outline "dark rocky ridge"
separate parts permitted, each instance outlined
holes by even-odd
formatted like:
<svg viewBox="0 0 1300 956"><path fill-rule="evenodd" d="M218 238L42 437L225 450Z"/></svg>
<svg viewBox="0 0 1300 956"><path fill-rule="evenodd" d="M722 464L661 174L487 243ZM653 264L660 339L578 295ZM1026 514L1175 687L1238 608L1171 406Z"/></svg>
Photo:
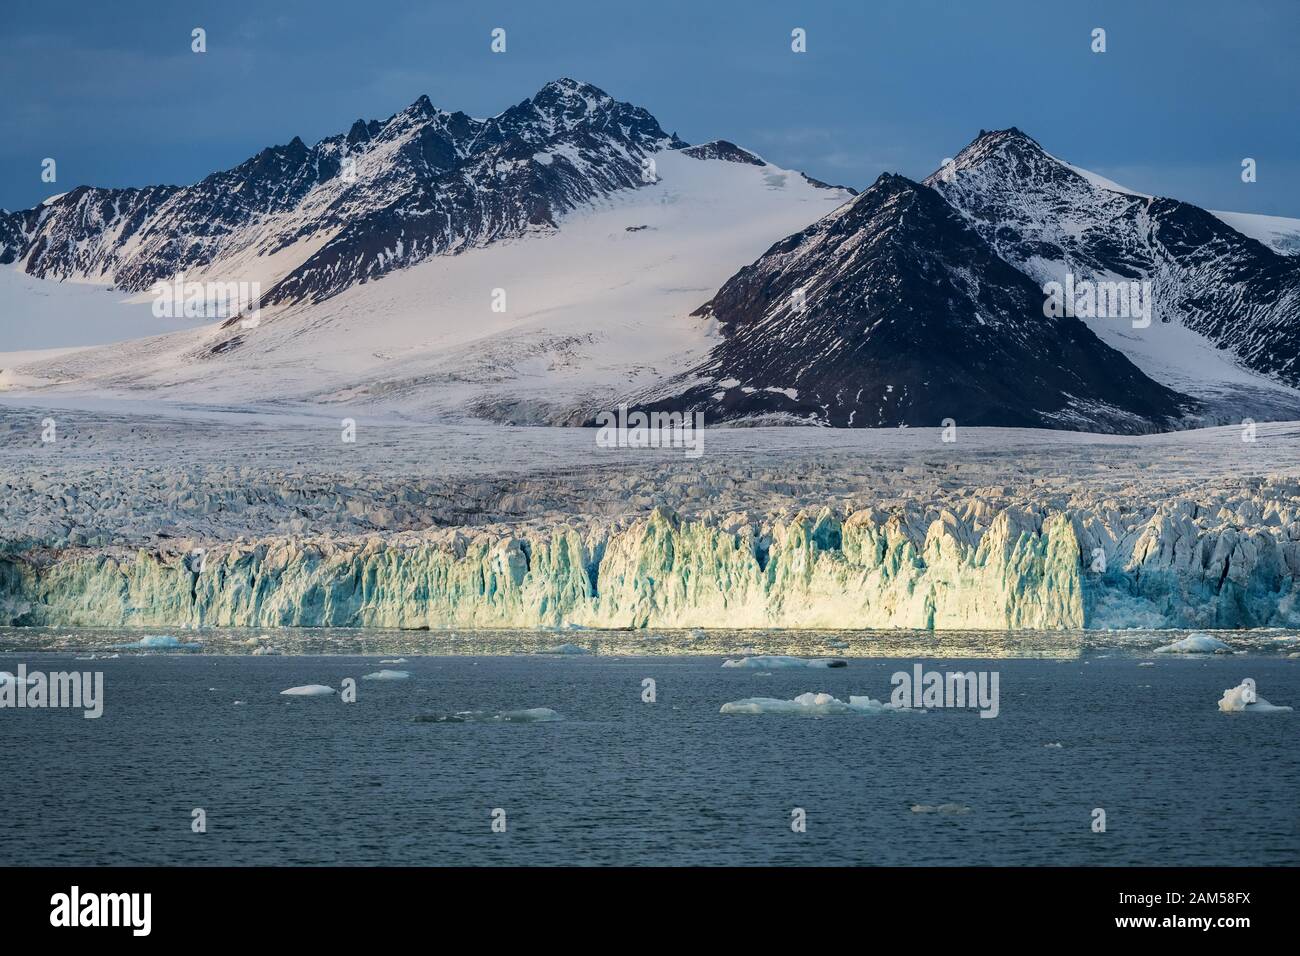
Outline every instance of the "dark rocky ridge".
<svg viewBox="0 0 1300 956"><path fill-rule="evenodd" d="M1139 432L1172 428L1196 403L1150 380L1120 353L1104 344L1080 320L1044 317L1042 288L1003 260L936 191L901 177L886 174L858 198L805 230L776 243L757 261L739 272L696 314L717 319L724 337L705 363L681 375L666 393L642 396L639 405L654 409L689 407L716 421L780 415L833 426L937 425L947 417L964 424ZM797 307L796 290L803 291L804 308Z"/></svg>
<svg viewBox="0 0 1300 956"><path fill-rule="evenodd" d="M1244 366L1292 386L1300 386L1300 259L1280 254L1237 231L1206 210L1178 200L1134 195L1097 186L1051 155L1019 129L982 133L956 156L950 171L938 170L925 181L954 205L1003 258L1043 283L1068 270L1080 277L1109 276L1152 280L1158 321L1177 321L1233 354Z"/></svg>

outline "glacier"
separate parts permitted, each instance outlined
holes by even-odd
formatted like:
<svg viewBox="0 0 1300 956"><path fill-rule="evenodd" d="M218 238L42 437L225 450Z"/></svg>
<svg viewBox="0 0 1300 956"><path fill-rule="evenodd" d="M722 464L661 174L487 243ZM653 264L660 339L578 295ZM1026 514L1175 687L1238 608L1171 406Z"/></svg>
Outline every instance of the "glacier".
<svg viewBox="0 0 1300 956"><path fill-rule="evenodd" d="M749 628L1072 629L1092 627L1248 627L1300 625L1296 583L1300 545L1291 535L1200 527L1180 501L1164 505L1141 528L1121 535L1098 512L1043 513L1012 507L988 515L975 505L963 515L944 509L922 532L901 514L868 509L843 516L828 507L763 522L690 518L658 506L646 517L528 527L453 528L346 539L280 537L211 547L200 571L179 556L153 550L73 549L47 561L30 554L0 556L0 624L53 626L234 627L318 626L407 628ZM1088 558L1097 547L1112 554L1106 573L1095 573Z"/></svg>
<svg viewBox="0 0 1300 956"><path fill-rule="evenodd" d="M590 429L360 423L356 445L342 445L330 419L198 415L133 408L32 408L0 399L0 626L123 627L158 635L205 627L378 627L408 629L813 629L1053 630L1152 628L1210 629L1300 626L1300 425L1261 423L1248 444L1234 426L1145 436L1111 436L1025 429L964 428L950 445L936 429L715 428L699 460L664 449L607 449L596 446ZM41 442L42 420L59 417L58 442Z"/></svg>

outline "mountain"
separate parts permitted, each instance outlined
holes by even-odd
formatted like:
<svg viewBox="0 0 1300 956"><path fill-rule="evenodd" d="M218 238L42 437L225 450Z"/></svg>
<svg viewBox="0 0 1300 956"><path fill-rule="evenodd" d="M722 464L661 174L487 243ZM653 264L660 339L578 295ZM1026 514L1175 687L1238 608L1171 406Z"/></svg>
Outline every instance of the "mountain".
<svg viewBox="0 0 1300 956"><path fill-rule="evenodd" d="M71 211L93 190L66 195L35 215L42 236L77 227L77 240L29 241L17 268L83 280L69 284L0 275L0 310L21 314L68 298L65 323L80 323L89 337L130 317L131 328L168 322L148 316L149 291L88 311L85 296L71 302L70 289L106 279L147 291L150 280L184 266L187 280L259 280L263 286L261 323L252 329L237 321L174 320L171 333L85 349L52 354L0 355L0 389L47 389L185 403L333 406L422 418L477 418L524 423L574 423L613 401L624 387L666 379L704 356L717 339L712 324L689 314L723 282L777 239L812 223L854 194L771 164L726 140L688 147L641 108L616 101L590 85L560 79L495 117L480 120L436 109L424 97L385 123L357 123L348 134L249 164L176 192L128 239ZM207 217L199 201L255 193L269 198L236 215L226 199L222 216ZM37 328L24 320L16 337L28 350L39 347ZM194 229L214 233L205 246ZM0 314L0 350L7 345ZM183 196L194 208L180 214Z"/></svg>
<svg viewBox="0 0 1300 956"><path fill-rule="evenodd" d="M685 144L664 132L645 109L618 102L594 86L563 78L547 84L536 95L485 121L435 108L425 95L385 122L357 120L350 130L308 147L299 139L264 150L241 165L184 188L110 189L78 187L42 207L0 218L0 263L21 261L26 272L43 278L103 281L136 293L183 271L192 277L262 282L264 305L327 298L347 288L442 253L459 251L555 224L559 216L602 194L643 184L642 160L651 153Z"/></svg>
<svg viewBox="0 0 1300 956"><path fill-rule="evenodd" d="M937 425L946 417L968 425L1004 425L1135 432L1173 428L1195 404L1148 379L1121 354L1102 343L1079 319L1044 317L1042 289L1003 259L934 189L888 173L855 200L779 243L730 279L698 313L718 323L723 339L705 361L664 386L634 397L633 404L657 411L686 406L706 413L706 420L780 417L842 427Z"/></svg>
<svg viewBox="0 0 1300 956"><path fill-rule="evenodd" d="M646 110L564 77L487 120L437 108L424 96L386 121L363 121L310 147L296 138L195 184L118 190L79 187L30 209L0 216L0 349L0 390L52 391L197 404L326 407L426 420L469 418L528 424L581 424L622 402L661 410L703 409L709 421L806 423L846 427L965 423L1137 432L1225 422L1300 418L1300 257L1281 254L1292 240L1291 220L1208 212L1186 203L1140 195L1053 157L1018 129L983 133L924 184L886 175L863 195L779 167L725 138L688 146ZM149 289L182 273L188 281L261 284L261 323L152 315ZM1045 315L1046 288L1070 278L1149 283L1156 317L1146 328L1125 319Z"/></svg>
<svg viewBox="0 0 1300 956"><path fill-rule="evenodd" d="M1289 390L1300 386L1300 258L1284 255L1236 230L1219 216L1182 201L1137 194L1053 157L1029 136L1014 128L982 133L947 166L926 179L1003 258L1038 282L1062 281L1067 272L1082 280L1134 279L1152 282L1156 321L1141 331L1107 318L1088 322L1110 343L1126 351L1148 374L1165 384L1201 397L1231 421L1248 405L1263 405L1266 415L1271 402L1295 402Z"/></svg>

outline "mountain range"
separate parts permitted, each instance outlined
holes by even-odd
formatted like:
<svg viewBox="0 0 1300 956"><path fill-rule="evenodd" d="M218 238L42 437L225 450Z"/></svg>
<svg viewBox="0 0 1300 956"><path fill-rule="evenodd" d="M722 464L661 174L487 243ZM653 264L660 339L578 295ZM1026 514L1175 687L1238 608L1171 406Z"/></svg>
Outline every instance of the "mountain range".
<svg viewBox="0 0 1300 956"><path fill-rule="evenodd" d="M39 300L65 323L84 322L89 338L9 343L1 330L0 390L75 392L184 403L357 408L420 420L464 417L523 423L585 424L620 402L648 410L702 410L710 423L781 423L852 427L939 425L941 421L1131 433L1241 420L1300 417L1300 256L1300 222L1208 211L1180 201L1137 194L1056 158L1019 129L984 132L922 183L887 173L860 194L780 167L725 139L689 146L645 110L566 77L488 120L438 109L424 96L385 121L365 120L310 147L297 138L193 185L118 189L79 187L26 211L0 213L0 301L20 323ZM190 282L256 282L262 291L259 322L176 320L120 342L103 331L148 309L154 285L180 275ZM1044 306L1049 283L1145 283L1154 320L1145 326L1116 316L1049 314ZM111 288L59 305L64 289Z"/></svg>

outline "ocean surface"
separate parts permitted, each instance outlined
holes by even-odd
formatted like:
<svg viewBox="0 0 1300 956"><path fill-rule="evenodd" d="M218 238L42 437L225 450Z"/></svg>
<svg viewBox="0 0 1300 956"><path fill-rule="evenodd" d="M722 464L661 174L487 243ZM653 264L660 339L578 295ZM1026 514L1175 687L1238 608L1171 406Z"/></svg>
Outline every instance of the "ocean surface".
<svg viewBox="0 0 1300 956"><path fill-rule="evenodd" d="M207 632L175 635L192 650L115 648L141 639L138 632L0 630L0 671L102 671L104 716L88 720L76 709L0 709L5 765L0 775L0 864L677 865L1239 865L1300 863L1300 714L1221 714L1215 706L1223 691L1250 676L1271 703L1300 706L1300 667L1294 635L1215 633L1245 651L1230 655L1169 656L1151 651L1184 633L1096 635L632 634L445 635L356 632ZM889 700L891 673L925 669L998 672L1000 715L985 720L974 709L817 717L718 713L723 703L754 697L789 699L808 691ZM723 659L746 651L840 657L843 668L723 668ZM339 687L355 678L358 698L282 696L281 690L311 683ZM549 707L560 719L492 719L498 714ZM407 680L362 680L384 669L409 672ZM1106 810L1106 832L1093 832L1094 807ZM194 810L203 809L207 832L193 833ZM791 829L795 808L804 810L806 832ZM653 678L656 700L644 703L644 679ZM497 808L504 812L505 832L492 829Z"/></svg>

